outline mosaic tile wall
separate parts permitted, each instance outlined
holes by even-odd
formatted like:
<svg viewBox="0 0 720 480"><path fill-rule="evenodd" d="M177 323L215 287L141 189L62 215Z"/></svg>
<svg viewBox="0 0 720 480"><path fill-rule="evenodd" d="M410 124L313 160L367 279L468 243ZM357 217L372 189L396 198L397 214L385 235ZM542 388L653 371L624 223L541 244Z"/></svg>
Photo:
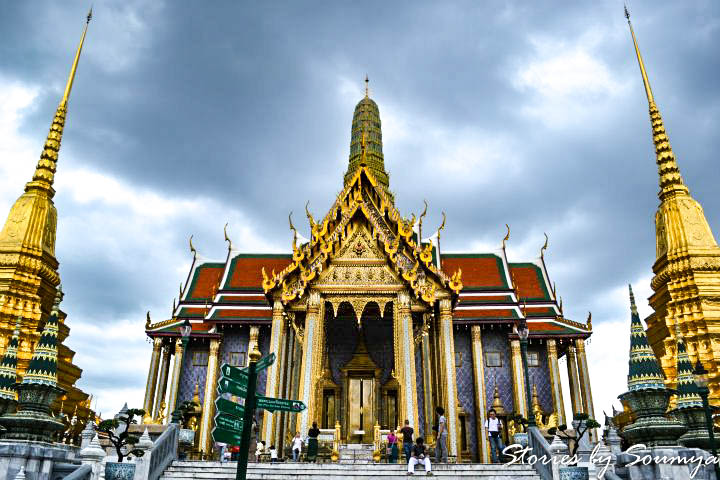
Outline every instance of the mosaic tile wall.
<svg viewBox="0 0 720 480"><path fill-rule="evenodd" d="M258 341L260 351L263 357L269 353L271 336L270 334L271 326L260 326ZM268 369L264 369L258 373L257 380L257 393L261 395L265 394L267 379Z"/></svg>
<svg viewBox="0 0 720 480"><path fill-rule="evenodd" d="M470 439L470 444L468 447L473 457L473 461L477 461L477 440L475 396L474 387L471 342L471 334L470 330L463 327L454 327L454 344L456 359L456 379L458 398L459 403L465 411L468 417L466 424Z"/></svg>
<svg viewBox="0 0 720 480"><path fill-rule="evenodd" d="M193 396L195 384L199 383L199 393L200 403L202 404L204 397L204 389L207 372L207 366L193 366L192 360L194 352L209 352L209 341L205 340L191 339L184 354L182 362L181 378L179 384L178 398L180 403L186 401L191 401ZM166 412L170 412L174 410L174 406L167 408Z"/></svg>
<svg viewBox="0 0 720 480"><path fill-rule="evenodd" d="M416 380L417 394L418 416L418 420L416 423L415 429L417 433L416 436L425 436L424 428L425 424L424 399L424 379L423 374L424 374L422 362L422 344L417 344L415 347L415 358Z"/></svg>
<svg viewBox="0 0 720 480"><path fill-rule="evenodd" d="M549 413L553 411L552 393L551 389L546 347L545 343L539 344L536 341L528 346L528 352L537 352L539 361L538 367L528 367L531 387L534 383L537 388L539 402L544 412Z"/></svg>
<svg viewBox="0 0 720 480"><path fill-rule="evenodd" d="M486 327L482 329L482 335L483 355L490 351L501 352L502 367L488 367L486 361L484 364L486 391L487 396L486 401L487 405L492 405L494 388L497 384L499 390L499 394L504 407L508 413L514 410L513 393L513 381L511 369L511 357L510 344L508 338L509 329L506 327L500 327L496 326L495 328Z"/></svg>

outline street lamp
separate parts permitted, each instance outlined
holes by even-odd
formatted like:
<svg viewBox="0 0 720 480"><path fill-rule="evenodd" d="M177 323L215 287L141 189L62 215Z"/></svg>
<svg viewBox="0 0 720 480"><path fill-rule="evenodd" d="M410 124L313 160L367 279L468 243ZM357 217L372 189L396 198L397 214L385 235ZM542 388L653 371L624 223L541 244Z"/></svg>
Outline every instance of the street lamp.
<svg viewBox="0 0 720 480"><path fill-rule="evenodd" d="M693 373L695 377L695 383L698 388L698 392L702 399L706 420L706 425L708 430L711 446L711 450L713 457L717 458L717 451L714 436L712 415L708 400L709 394L708 382L709 384L708 372L703 366L699 359L698 360ZM720 466L716 463L714 463L716 478L720 478Z"/></svg>
<svg viewBox="0 0 720 480"><path fill-rule="evenodd" d="M535 427L536 425L535 419L532 410L532 398L530 384L527 355L527 350L529 330L526 320L523 318L520 324L515 328L520 341L522 360L525 380L526 400L528 427Z"/></svg>
<svg viewBox="0 0 720 480"><path fill-rule="evenodd" d="M185 321L178 328L181 337L182 357L184 359L186 348L189 342L192 329L191 322L186 318ZM179 392L176 396L174 410L172 416L172 423L180 423L181 419L181 414L178 409L179 403L180 403ZM180 362L178 372L177 378L181 380L182 368L182 362Z"/></svg>

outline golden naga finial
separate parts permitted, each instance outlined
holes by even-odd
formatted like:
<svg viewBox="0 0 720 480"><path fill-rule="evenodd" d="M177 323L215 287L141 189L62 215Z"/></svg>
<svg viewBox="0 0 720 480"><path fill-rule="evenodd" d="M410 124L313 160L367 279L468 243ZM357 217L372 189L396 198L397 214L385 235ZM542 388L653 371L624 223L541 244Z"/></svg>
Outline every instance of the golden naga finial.
<svg viewBox="0 0 720 480"><path fill-rule="evenodd" d="M227 243L228 241L228 250L231 251L232 249L232 242L228 235L227 231L228 223L226 223L224 227L224 238Z"/></svg>
<svg viewBox="0 0 720 480"><path fill-rule="evenodd" d="M147 311L146 317L146 321L145 326L146 330L150 328L151 322L150 311Z"/></svg>
<svg viewBox="0 0 720 480"><path fill-rule="evenodd" d="M192 242L194 234L189 237L189 247L194 259L197 257L197 252Z"/></svg>
<svg viewBox="0 0 720 480"><path fill-rule="evenodd" d="M423 200L424 204L424 209L422 213L421 213L419 217L418 232L418 244L421 245L422 243L422 228L423 218L426 216L428 207L427 201L425 199Z"/></svg>
<svg viewBox="0 0 720 480"><path fill-rule="evenodd" d="M587 320L586 322L588 331L589 330L592 330L592 314L589 310Z"/></svg>
<svg viewBox="0 0 720 480"><path fill-rule="evenodd" d="M177 299L173 298L173 303L172 308L171 317L173 317L177 308L176 300Z"/></svg>
<svg viewBox="0 0 720 480"><path fill-rule="evenodd" d="M289 227L293 232L293 242L292 247L293 245L293 251L297 250L297 238L298 234L296 229L292 221L292 211L290 211L288 218L289 223Z"/></svg>
<svg viewBox="0 0 720 480"><path fill-rule="evenodd" d="M179 299L182 299L183 293L183 282L180 282L179 287Z"/></svg>
<svg viewBox="0 0 720 480"><path fill-rule="evenodd" d="M559 309L561 313L562 315L563 313L563 300L561 295L559 298Z"/></svg>
<svg viewBox="0 0 720 480"><path fill-rule="evenodd" d="M315 230L316 223L314 219L314 218L309 210L309 200L308 200L305 205L306 215L308 219L311 228L311 232L314 228Z"/></svg>
<svg viewBox="0 0 720 480"><path fill-rule="evenodd" d="M547 250L548 246L548 243L549 239L547 234L545 232L544 234L545 238L545 242L543 246L541 247L540 254L541 259L545 258L544 257L544 251Z"/></svg>
<svg viewBox="0 0 720 480"><path fill-rule="evenodd" d="M502 245L503 251L506 247L506 242L509 240L510 236L510 228L508 224L506 224L507 231L506 235L503 239L502 241Z"/></svg>
<svg viewBox="0 0 720 480"><path fill-rule="evenodd" d="M462 270L458 268L458 269L451 277L449 284L450 288L458 294L463 287L462 280Z"/></svg>

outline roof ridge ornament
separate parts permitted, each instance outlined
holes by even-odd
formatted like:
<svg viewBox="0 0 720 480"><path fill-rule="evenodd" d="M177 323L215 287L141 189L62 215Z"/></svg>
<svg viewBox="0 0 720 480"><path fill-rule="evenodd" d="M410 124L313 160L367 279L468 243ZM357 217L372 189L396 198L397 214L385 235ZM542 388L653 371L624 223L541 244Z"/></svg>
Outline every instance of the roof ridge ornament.
<svg viewBox="0 0 720 480"><path fill-rule="evenodd" d="M506 247L506 243L510 238L510 228L508 224L505 224L507 229L507 232L505 236L502 241L502 248L504 251Z"/></svg>
<svg viewBox="0 0 720 480"><path fill-rule="evenodd" d="M189 238L189 246L190 250L193 255L193 259L195 259L197 256L197 251L194 246L192 242L193 238L194 235L192 233Z"/></svg>
<svg viewBox="0 0 720 480"><path fill-rule="evenodd" d="M232 242L228 235L227 231L228 223L226 223L224 227L224 239L228 244L228 251L232 251Z"/></svg>
<svg viewBox="0 0 720 480"><path fill-rule="evenodd" d="M544 252L547 250L548 246L549 239L547 233L544 233L545 238L545 242L543 246L541 247L540 252L540 258L543 259L544 259Z"/></svg>

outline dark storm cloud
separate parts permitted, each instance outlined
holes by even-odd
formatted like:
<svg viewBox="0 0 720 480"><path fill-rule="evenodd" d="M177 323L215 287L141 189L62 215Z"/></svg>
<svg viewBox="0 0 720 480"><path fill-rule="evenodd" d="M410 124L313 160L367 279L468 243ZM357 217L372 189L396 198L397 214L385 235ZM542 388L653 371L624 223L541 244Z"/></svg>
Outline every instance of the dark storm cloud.
<svg viewBox="0 0 720 480"><path fill-rule="evenodd" d="M610 305L598 295L650 274L654 255L654 212L657 206L657 178L645 97L620 1L557 4L549 2L354 2L161 2L97 3L70 106L58 176L71 167L100 171L130 185L178 200L200 197L243 213L242 225L267 241L269 250L288 245L286 212L299 212L308 198L315 216L323 215L339 188L346 167L352 109L362 95L362 79L367 72L384 122L386 164L400 209L408 214L421 208L423 197L431 203L425 231L440 223L440 210L449 214L443 248L464 251L474 244L499 245L506 222L512 225L511 245L538 245L521 249L533 258L543 241L542 231L550 233L549 270L564 297L567 315L580 319L593 307L595 321L625 320L624 297ZM717 234L720 223L720 199L714 194L719 174L714 153L719 109L718 56L720 6L715 2L632 2L633 20L658 102L685 179ZM194 232L209 256L224 257L221 230L226 218L192 216L191 212L166 227L166 236L150 245L129 239L125 247L83 249L84 231L69 232L57 242L64 280L80 290L72 297L78 312L103 322L135 316L151 306L169 306L187 261L186 236ZM83 4L9 3L0 19L0 74L42 88L34 109L19 131L41 144L60 93L85 13ZM576 85L573 95L546 95L519 76L530 66L580 50L608 73L608 86ZM59 192L56 198L61 218L80 208ZM471 159L466 169L449 166L453 156Z"/></svg>

